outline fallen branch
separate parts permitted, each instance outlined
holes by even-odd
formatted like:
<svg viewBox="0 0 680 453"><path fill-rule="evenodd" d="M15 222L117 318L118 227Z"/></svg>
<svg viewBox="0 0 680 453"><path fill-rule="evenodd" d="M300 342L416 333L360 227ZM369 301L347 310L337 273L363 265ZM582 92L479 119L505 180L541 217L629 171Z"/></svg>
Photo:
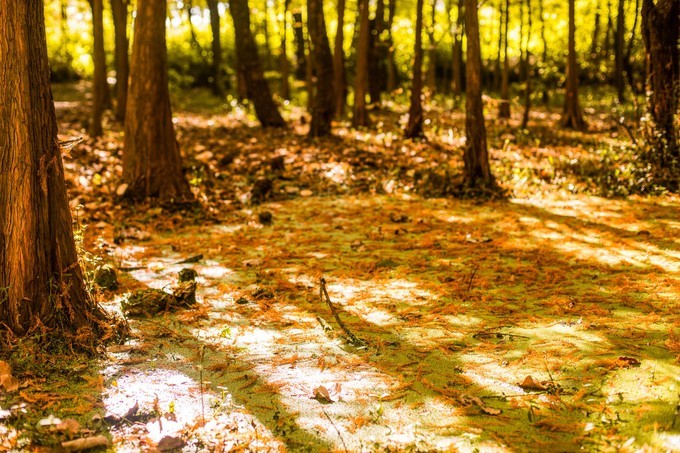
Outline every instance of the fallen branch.
<svg viewBox="0 0 680 453"><path fill-rule="evenodd" d="M340 431L327 413L323 407L321 407L321 409L324 414L331 424L335 429L343 445L345 453L349 452L348 451L346 444L342 435Z"/></svg>
<svg viewBox="0 0 680 453"><path fill-rule="evenodd" d="M340 318L337 310L334 306L329 297L326 287L326 281L322 276L320 279L320 297L322 302L325 301L338 324L347 335L349 338L351 344L358 347L360 346L364 346L365 342L360 339L353 334L345 325Z"/></svg>
<svg viewBox="0 0 680 453"><path fill-rule="evenodd" d="M476 265L470 277L467 288L467 292L469 293L471 289L473 280L476 274L479 267L479 265Z"/></svg>
<svg viewBox="0 0 680 453"><path fill-rule="evenodd" d="M102 435L96 436L77 439L75 440L62 442L61 445L67 452L80 451L90 449L98 447L104 447L108 446L108 439Z"/></svg>

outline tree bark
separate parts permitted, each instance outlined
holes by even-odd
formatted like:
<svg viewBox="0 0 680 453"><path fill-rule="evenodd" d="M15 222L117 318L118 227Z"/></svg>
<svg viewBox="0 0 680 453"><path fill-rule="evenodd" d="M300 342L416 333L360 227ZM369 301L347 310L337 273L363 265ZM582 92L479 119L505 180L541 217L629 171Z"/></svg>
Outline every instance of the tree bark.
<svg viewBox="0 0 680 453"><path fill-rule="evenodd" d="M290 99L290 88L289 79L290 65L287 54L287 17L290 1L291 0L283 0L283 13L281 23L281 44L279 56L279 61L281 80L280 91L280 95L282 99L286 100Z"/></svg>
<svg viewBox="0 0 680 453"><path fill-rule="evenodd" d="M64 177L64 170L57 134L57 125L49 77L43 1L38 0L4 2L0 12L0 55L0 109L0 328L18 336L49 332L49 337L69 337L85 349L93 350L99 333L99 321L106 317L86 291L75 245Z"/></svg>
<svg viewBox="0 0 680 453"><path fill-rule="evenodd" d="M212 90L215 95L221 97L224 95L224 88L222 76L222 49L220 35L220 18L218 6L218 0L207 0L208 7L210 14L210 23L212 35L211 49L212 51Z"/></svg>
<svg viewBox="0 0 680 453"><path fill-rule="evenodd" d="M562 118L562 123L565 127L577 130L582 130L586 128L586 124L579 104L578 87L579 82L578 75L578 66L576 57L575 42L575 0L569 0L569 17L568 21L569 25L568 38L568 56L566 80L566 88L564 112Z"/></svg>
<svg viewBox="0 0 680 453"><path fill-rule="evenodd" d="M423 60L422 37L424 0L417 0L416 9L415 40L413 70L413 75L408 123L405 132L405 138L417 138L423 136L423 111L421 98L422 96L422 66Z"/></svg>
<svg viewBox="0 0 680 453"><path fill-rule="evenodd" d="M530 46L532 35L532 28L533 24L532 17L532 7L531 0L527 0L527 12L528 28L526 46L526 79L524 97L525 95L524 104L524 109L521 127L523 129L527 129L531 107L531 103L533 68L531 58Z"/></svg>
<svg viewBox="0 0 680 453"><path fill-rule="evenodd" d="M542 47L542 62L543 68L548 68L548 45L545 33L545 21L543 7L543 0L538 0L539 12L539 16L541 20L541 38L543 46ZM547 86L544 81L543 85L541 98L544 105L547 105L549 102L549 95Z"/></svg>
<svg viewBox="0 0 680 453"><path fill-rule="evenodd" d="M499 107L498 117L502 119L509 119L511 116L509 96L509 70L508 47L509 12L509 0L505 0L505 10L503 15L503 8L501 8L501 20L505 20L503 32L504 40L503 57L503 68L501 78L501 101Z"/></svg>
<svg viewBox="0 0 680 453"><path fill-rule="evenodd" d="M465 23L465 14L464 10L465 0L458 0L458 4L456 24L454 32L454 36L452 54L452 91L455 96L460 96L463 92L463 61L462 40L465 33L464 27Z"/></svg>
<svg viewBox="0 0 680 453"><path fill-rule="evenodd" d="M624 58L624 67L631 90L634 95L638 95L642 92L635 79L634 72L632 65L632 49L633 51L636 35L637 25L639 20L640 4L640 0L635 0L635 15L630 37L626 48L626 52Z"/></svg>
<svg viewBox="0 0 680 453"><path fill-rule="evenodd" d="M307 74L307 68L306 66L307 62L305 48L305 41L303 27L302 14L299 10L292 13L295 46L296 50L295 56L296 60L296 67L295 76L297 80L306 80Z"/></svg>
<svg viewBox="0 0 680 453"><path fill-rule="evenodd" d="M250 12L247 0L231 0L229 10L233 18L237 59L237 63L245 80L245 85L248 97L253 102L258 119L263 127L285 127L285 123L274 101L263 71L259 58L256 45L250 30Z"/></svg>
<svg viewBox="0 0 680 453"><path fill-rule="evenodd" d="M333 60L326 28L322 0L307 0L307 9L308 27L310 38L310 55L314 73L312 81L312 89L310 94L313 98L312 102L311 121L309 135L315 137L328 135L331 131L331 122L334 111Z"/></svg>
<svg viewBox="0 0 680 453"><path fill-rule="evenodd" d="M124 121L127 99L128 84L129 74L129 46L127 34L127 26L128 4L127 0L111 0L111 5L114 27L115 55L116 81L116 104L114 113L117 120Z"/></svg>
<svg viewBox="0 0 680 453"><path fill-rule="evenodd" d="M387 76L386 66L387 54L387 48L382 39L382 32L386 29L385 12L385 0L377 0L376 5L375 18L370 20L370 24L368 68L368 91L371 104L379 104L381 101L381 96L386 86L385 84Z"/></svg>
<svg viewBox="0 0 680 453"><path fill-rule="evenodd" d="M165 37L166 0L138 0L130 74L130 83L125 124L125 149L123 155L123 179L128 185L126 196L134 200L153 198L163 202L186 202L194 199L182 171L181 158L173 127L168 85L167 53Z"/></svg>
<svg viewBox="0 0 680 453"><path fill-rule="evenodd" d="M346 4L345 0L338 0L337 7L337 28L334 41L333 66L334 104L336 117L341 118L344 112L346 101L345 69L344 44L344 22L345 8Z"/></svg>
<svg viewBox="0 0 680 453"><path fill-rule="evenodd" d="M642 33L645 46L647 70L648 111L651 118L651 127L648 133L648 139L656 152L653 159L661 171L669 175L672 180L671 185L674 190L678 190L680 185L680 151L678 129L674 118L677 113L680 94L680 75L678 43L680 31L680 0L644 0L642 4Z"/></svg>
<svg viewBox="0 0 680 453"><path fill-rule="evenodd" d="M466 142L464 153L465 182L468 187L477 189L495 187L495 182L490 169L482 101L481 72L482 67L477 4L477 0L465 0L467 51L466 76L466 116L465 120Z"/></svg>
<svg viewBox="0 0 680 453"><path fill-rule="evenodd" d="M103 0L91 0L90 3L92 11L93 25L93 61L94 65L93 84L93 101L92 120L90 126L90 134L93 138L103 135L102 120L108 89L106 63L106 57L104 45L103 10Z"/></svg>
<svg viewBox="0 0 680 453"><path fill-rule="evenodd" d="M368 63L370 39L369 4L369 0L358 0L359 12L359 39L357 53L355 83L354 92L353 127L369 126L369 118L366 106L366 97L368 85Z"/></svg>
<svg viewBox="0 0 680 453"><path fill-rule="evenodd" d="M427 85L430 91L431 95L434 95L436 91L436 50L437 44L435 38L436 14L436 6L437 0L432 0L431 5L431 19L430 24L427 30L428 40L428 55L427 78Z"/></svg>
<svg viewBox="0 0 680 453"><path fill-rule="evenodd" d="M617 93L618 103L625 103L625 98L624 57L625 59L624 50L625 18L625 0L618 0L617 20L615 38L615 71L614 76Z"/></svg>
<svg viewBox="0 0 680 453"><path fill-rule="evenodd" d="M387 51L388 49L387 58L387 74L386 89L390 94L397 89L398 82L397 71L395 60L395 48L392 31L396 9L396 0L389 0L388 7L388 15L387 26L388 34Z"/></svg>

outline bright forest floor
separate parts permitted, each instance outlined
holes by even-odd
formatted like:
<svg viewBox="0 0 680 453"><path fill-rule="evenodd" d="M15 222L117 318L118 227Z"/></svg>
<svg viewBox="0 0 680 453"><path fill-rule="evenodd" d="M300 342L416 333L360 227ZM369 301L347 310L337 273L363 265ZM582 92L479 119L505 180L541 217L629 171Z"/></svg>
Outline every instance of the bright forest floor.
<svg viewBox="0 0 680 453"><path fill-rule="evenodd" d="M104 359L87 363L52 363L47 377L32 371L26 357L9 358L20 384L17 393L0 395L0 450L33 442L47 446L96 434L111 434L111 449L124 451L308 451L680 451L680 198L670 195L624 195L653 190L634 170L629 136L612 118L606 99L588 111L589 133L574 133L558 128L559 108L537 107L527 131L517 131L520 108L508 125L494 120L496 108L490 104L487 122L493 169L510 198L483 202L438 195L432 172L445 176L461 171L462 111L435 105L426 110L428 142L403 141L398 125L407 107L395 104L371 112L376 130L355 131L338 122L330 139L308 140L299 110L287 109L290 129L264 131L239 108L199 104L205 93L182 94L195 105L175 103L176 131L200 209L178 212L166 207L126 205L116 198L121 173L122 127L112 121L102 140L87 139L64 158L72 206L84 233L87 266L109 263L118 269L120 289L97 294L103 306L115 312L129 292L145 288L171 288L180 270L189 266L198 272L198 304L193 308L129 321L133 336L126 344L110 346ZM54 87L62 137L80 136L88 113L80 84ZM322 277L337 315L351 336L341 327L320 291ZM61 419L62 425L45 423L50 415Z"/></svg>

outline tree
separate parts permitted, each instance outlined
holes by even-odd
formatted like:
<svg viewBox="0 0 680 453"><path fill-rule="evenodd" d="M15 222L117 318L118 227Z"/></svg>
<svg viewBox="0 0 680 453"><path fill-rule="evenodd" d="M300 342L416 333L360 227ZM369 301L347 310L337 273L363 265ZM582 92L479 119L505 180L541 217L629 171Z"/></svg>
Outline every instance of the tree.
<svg viewBox="0 0 680 453"><path fill-rule="evenodd" d="M680 58L677 44L680 32L680 0L642 0L642 33L645 47L648 79L647 78L648 107L651 123L648 138L655 152L653 158L659 169L671 176L673 189L677 190L680 186L680 146L678 142L679 137L675 117L677 113L680 94Z"/></svg>
<svg viewBox="0 0 680 453"><path fill-rule="evenodd" d="M428 55L427 78L427 85L432 95L436 92L436 53L437 43L435 38L436 18L436 10L437 0L432 0L431 5L431 18L429 26L427 27L428 45Z"/></svg>
<svg viewBox="0 0 680 453"><path fill-rule="evenodd" d="M220 18L218 4L218 0L208 0L207 2L210 15L210 23L212 35L211 47L212 53L212 89L214 94L220 97L224 95L224 89L222 77L222 49L220 37Z"/></svg>
<svg viewBox="0 0 680 453"><path fill-rule="evenodd" d="M345 62L343 46L344 42L344 28L345 0L338 0L337 7L337 28L334 41L333 68L334 101L335 113L336 117L341 117L344 113L346 98L345 94L346 90L345 79Z"/></svg>
<svg viewBox="0 0 680 453"><path fill-rule="evenodd" d="M106 58L104 43L103 10L103 0L90 0L93 22L93 61L94 65L93 88L93 107L92 120L90 126L90 135L93 137L101 136L103 132L102 125L102 119L105 108L108 86L107 81Z"/></svg>
<svg viewBox="0 0 680 453"><path fill-rule="evenodd" d="M303 27L302 14L299 10L292 13L293 21L294 38L295 46L295 57L296 63L295 78L298 80L305 80L307 76L307 62L305 48L305 41Z"/></svg>
<svg viewBox="0 0 680 453"><path fill-rule="evenodd" d="M505 0L505 15L501 10L501 21L504 15L505 19L503 37L504 46L503 48L504 56L501 83L501 101L499 107L499 118L505 119L509 119L511 115L510 109L509 92L509 71L508 48L509 9L509 0Z"/></svg>
<svg viewBox="0 0 680 453"><path fill-rule="evenodd" d="M281 17L280 36L280 41L281 43L279 57L280 74L281 78L280 93L281 98L286 100L290 98L289 72L290 68L287 52L287 16L290 0L283 0L283 13Z"/></svg>
<svg viewBox="0 0 680 453"><path fill-rule="evenodd" d="M618 5L615 38L615 69L614 73L615 83L617 91L617 95L619 103L625 103L625 80L624 76L625 66L624 60L625 56L624 42L625 26L625 0L618 0Z"/></svg>
<svg viewBox="0 0 680 453"><path fill-rule="evenodd" d="M127 99L129 68L129 46L127 34L127 18L128 12L127 8L128 0L111 0L111 5L114 27L115 53L116 84L115 88L116 92L116 104L114 113L117 120L124 121Z"/></svg>
<svg viewBox="0 0 680 453"><path fill-rule="evenodd" d="M466 145L464 151L465 185L470 188L482 189L495 187L495 181L491 172L487 147L486 132L483 111L481 80L481 50L480 45L477 0L465 0L465 17L467 44L466 84L466 115L465 119Z"/></svg>
<svg viewBox="0 0 680 453"><path fill-rule="evenodd" d="M395 48L392 29L393 27L396 10L396 0L389 0L388 5L388 13L387 26L388 36L386 45L387 47L387 59L386 90L390 93L397 89L397 72L395 60Z"/></svg>
<svg viewBox="0 0 680 453"><path fill-rule="evenodd" d="M454 95L459 96L463 93L463 51L462 40L465 33L464 27L465 23L465 0L458 0L457 17L455 27L453 33L452 64L452 88Z"/></svg>
<svg viewBox="0 0 680 453"><path fill-rule="evenodd" d="M521 127L522 129L526 129L528 125L529 117L531 106L532 82L533 71L532 60L532 55L530 51L530 46L532 35L532 28L533 24L532 19L532 7L531 0L526 0L527 2L528 16L527 14L528 22L528 30L526 44L526 67L525 90L524 109Z"/></svg>
<svg viewBox="0 0 680 453"><path fill-rule="evenodd" d="M354 127L366 126L370 123L366 106L366 96L368 85L368 64L370 40L369 0L358 0L359 13L358 17L359 23L359 32L356 62L356 68L354 92L353 123Z"/></svg>
<svg viewBox="0 0 680 453"><path fill-rule="evenodd" d="M415 40L412 87L411 92L411 100L409 112L409 118L405 133L405 138L415 138L423 136L423 110L421 101L423 80L422 72L423 56L422 42L423 14L424 0L417 0L416 11Z"/></svg>
<svg viewBox="0 0 680 453"><path fill-rule="evenodd" d="M566 88L564 112L562 118L562 123L565 127L577 130L581 130L585 129L586 125L579 102L578 91L578 67L576 58L575 41L575 0L568 0L569 16L568 21L569 25L568 36L568 56L566 80Z"/></svg>
<svg viewBox="0 0 680 453"><path fill-rule="evenodd" d="M43 2L39 0L5 2L0 11L0 61L13 64L0 64L0 187L0 326L14 336L50 332L50 336L78 337L80 343L94 341L104 314L87 293L78 261L65 185L64 170L57 134L57 125L49 78Z"/></svg>
<svg viewBox="0 0 680 453"><path fill-rule="evenodd" d="M173 127L168 85L167 51L165 37L166 0L138 0L130 74L130 82L125 121L125 146L123 156L123 179L128 185L126 195L133 199L155 198L162 202L184 202L194 199L182 171L181 158Z"/></svg>
<svg viewBox="0 0 680 453"><path fill-rule="evenodd" d="M237 63L245 80L245 86L248 98L253 102L258 119L263 127L285 127L285 123L274 101L263 71L259 58L256 44L250 29L250 11L247 0L231 0L229 9L234 23Z"/></svg>
<svg viewBox="0 0 680 453"><path fill-rule="evenodd" d="M310 53L313 72L311 97L312 95L312 116L309 134L314 137L328 135L331 130L331 122L334 112L333 59L327 34L323 9L323 2L319 0L307 0L307 9L308 27L310 39Z"/></svg>

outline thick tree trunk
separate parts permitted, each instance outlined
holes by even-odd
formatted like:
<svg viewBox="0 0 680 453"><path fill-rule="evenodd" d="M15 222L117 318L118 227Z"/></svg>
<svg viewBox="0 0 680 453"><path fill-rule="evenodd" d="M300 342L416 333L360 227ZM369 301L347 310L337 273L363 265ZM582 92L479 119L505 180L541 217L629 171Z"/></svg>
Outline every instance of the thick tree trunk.
<svg viewBox="0 0 680 453"><path fill-rule="evenodd" d="M338 0L337 7L337 28L334 42L333 65L333 74L334 98L335 116L339 118L343 116L346 102L345 67L345 61L343 45L344 43L344 22L345 8L346 4L345 0Z"/></svg>
<svg viewBox="0 0 680 453"><path fill-rule="evenodd" d="M136 200L151 198L157 199L162 202L184 202L194 199L183 174L180 154L173 127L168 87L167 51L165 37L166 0L138 0L130 74L130 84L125 123L125 149L123 155L123 179L128 185L126 196Z"/></svg>
<svg viewBox="0 0 680 453"><path fill-rule="evenodd" d="M477 0L465 0L467 51L466 76L466 116L465 120L466 142L464 153L465 183L469 188L489 188L495 186L495 182L491 172L487 147L486 132L483 111L481 80L481 71L482 67L477 4Z"/></svg>
<svg viewBox="0 0 680 453"><path fill-rule="evenodd" d="M504 119L509 119L511 116L509 96L509 70L508 47L509 12L509 0L505 0L505 8L504 15L501 8L501 16L505 21L503 31L504 41L504 46L503 53L504 57L503 62L503 67L501 79L501 101L499 107L499 118Z"/></svg>
<svg viewBox="0 0 680 453"><path fill-rule="evenodd" d="M680 149L677 123L674 118L677 114L680 94L680 59L678 45L680 30L680 0L657 0L656 4L651 0L642 0L642 33L646 52L647 74L648 110L651 117L651 127L648 135L648 139L657 152L654 158L659 169L669 175L672 180L671 186L677 191L680 187Z"/></svg>
<svg viewBox="0 0 680 453"><path fill-rule="evenodd" d="M250 12L247 0L231 0L229 10L232 16L234 25L237 60L238 65L245 79L245 84L249 99L253 102L258 119L263 127L285 127L285 123L274 101L259 60L256 44L250 31Z"/></svg>
<svg viewBox="0 0 680 453"><path fill-rule="evenodd" d="M290 1L291 0L283 0L283 13L281 23L281 43L279 57L279 63L281 80L280 89L280 95L282 99L286 100L290 99L290 88L289 79L290 65L287 54L287 17Z"/></svg>
<svg viewBox="0 0 680 453"><path fill-rule="evenodd" d="M624 75L625 67L624 60L625 56L624 51L625 17L625 0L618 0L617 20L615 38L615 71L614 76L618 99L619 103L625 103L625 80Z"/></svg>
<svg viewBox="0 0 680 453"><path fill-rule="evenodd" d="M306 80L307 74L307 61L305 49L305 41L303 27L302 14L299 10L292 13L293 21L294 38L296 53L295 52L296 64L295 78L298 80Z"/></svg>
<svg viewBox="0 0 680 453"><path fill-rule="evenodd" d="M50 332L50 338L66 335L86 349L94 349L99 322L105 316L87 293L78 261L65 185L63 164L57 136L57 124L49 78L43 2L38 0L4 2L0 10L0 59L0 112L0 328L18 336Z"/></svg>
<svg viewBox="0 0 680 453"><path fill-rule="evenodd" d="M368 85L368 63L370 39L369 0L358 0L359 12L359 39L357 52L354 94L353 123L353 127L367 126L369 123L369 118L366 106L366 97Z"/></svg>
<svg viewBox="0 0 680 453"><path fill-rule="evenodd" d="M455 96L460 96L463 92L463 51L462 40L465 33L464 27L465 21L465 15L464 10L465 0L458 0L458 4L456 24L454 32L454 37L452 53L452 91Z"/></svg>
<svg viewBox="0 0 680 453"><path fill-rule="evenodd" d="M103 134L102 120L107 94L108 86L107 81L106 58L104 43L103 12L103 0L90 0L92 10L93 24L93 61L94 65L93 84L93 101L92 120L90 126L90 135L93 137L99 137Z"/></svg>
<svg viewBox="0 0 680 453"><path fill-rule="evenodd" d="M565 127L577 130L582 130L586 128L586 124L579 104L578 87L579 82L578 75L578 66L576 58L575 41L575 0L569 0L569 11L568 52L568 56L566 80L566 88L564 112L562 118L562 123Z"/></svg>
<svg viewBox="0 0 680 453"><path fill-rule="evenodd" d="M111 4L114 27L115 53L116 83L116 97L115 116L117 120L124 121L127 99L128 84L129 74L129 47L127 33L127 26L128 4L127 0L111 0Z"/></svg>
<svg viewBox="0 0 680 453"><path fill-rule="evenodd" d="M307 6L308 28L310 36L310 51L311 61L314 72L312 83L312 90L310 94L313 98L312 103L312 116L309 134L313 137L328 135L331 131L331 122L334 111L333 60L326 28L322 0L307 0Z"/></svg>
<svg viewBox="0 0 680 453"><path fill-rule="evenodd" d="M415 138L423 136L423 111L421 98L422 94L422 66L423 60L422 37L424 0L417 0L416 11L415 40L413 70L413 75L408 123L405 132L405 138Z"/></svg>
<svg viewBox="0 0 680 453"><path fill-rule="evenodd" d="M212 50L212 90L215 95L221 97L224 95L224 88L222 76L222 49L220 35L220 18L217 0L208 0L207 2L210 15L210 21L212 36L211 48Z"/></svg>

